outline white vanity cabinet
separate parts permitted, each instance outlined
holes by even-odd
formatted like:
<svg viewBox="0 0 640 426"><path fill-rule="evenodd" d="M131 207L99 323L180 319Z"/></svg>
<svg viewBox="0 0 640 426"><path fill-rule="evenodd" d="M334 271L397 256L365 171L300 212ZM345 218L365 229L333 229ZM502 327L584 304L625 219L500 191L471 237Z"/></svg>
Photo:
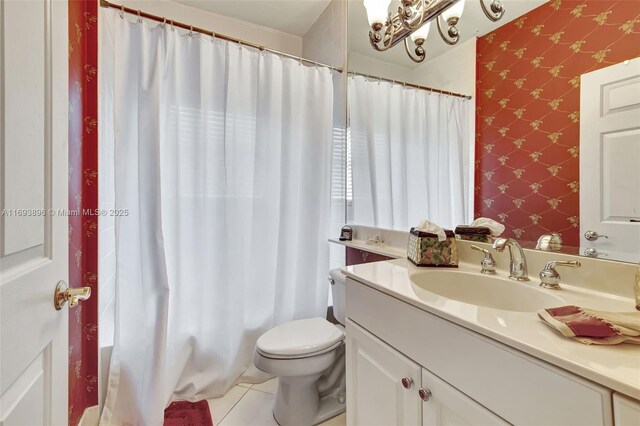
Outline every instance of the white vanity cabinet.
<svg viewBox="0 0 640 426"><path fill-rule="evenodd" d="M402 425L446 426L451 425L507 425L509 424L479 404L351 321L347 320L347 399L349 403L347 407L347 425L379 425L383 426Z"/></svg>
<svg viewBox="0 0 640 426"><path fill-rule="evenodd" d="M422 390L428 395L428 399L422 403L423 411L422 426L457 426L464 425L475 426L479 425L488 426L505 426L510 424L505 421L452 386L442 380L426 369L422 369Z"/></svg>
<svg viewBox="0 0 640 426"><path fill-rule="evenodd" d="M640 402L631 399L619 394L614 394L613 398L614 422L615 426L640 426Z"/></svg>
<svg viewBox="0 0 640 426"><path fill-rule="evenodd" d="M611 390L444 319L352 279L347 278L347 422L352 426L421 424L433 426L456 424L575 425L613 426L614 418ZM627 404L619 404L621 425L640 426ZM423 403L417 395L420 388L432 391L429 400ZM406 375L413 379L413 387L406 391L400 380ZM422 375L416 377L418 369Z"/></svg>
<svg viewBox="0 0 640 426"><path fill-rule="evenodd" d="M347 320L347 401L347 425L378 425L382 426L397 425L418 426L421 422L421 405L417 395L421 382L421 367L392 348L351 322Z"/></svg>

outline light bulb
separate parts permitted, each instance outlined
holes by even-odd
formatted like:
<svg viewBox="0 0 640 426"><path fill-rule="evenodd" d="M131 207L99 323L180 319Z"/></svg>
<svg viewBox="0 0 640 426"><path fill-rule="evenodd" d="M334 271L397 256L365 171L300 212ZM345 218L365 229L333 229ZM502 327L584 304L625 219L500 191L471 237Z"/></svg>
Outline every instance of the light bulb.
<svg viewBox="0 0 640 426"><path fill-rule="evenodd" d="M388 11L391 0L364 0L363 3L366 9L368 21L370 26L372 26L377 23L383 25L386 23L388 16Z"/></svg>
<svg viewBox="0 0 640 426"><path fill-rule="evenodd" d="M424 24L410 35L411 39L415 42L417 40L421 39L426 40L427 37L429 33L431 22L428 22Z"/></svg>
<svg viewBox="0 0 640 426"><path fill-rule="evenodd" d="M452 18L459 20L462 15L464 7L465 0L459 0L459 1L441 13L442 18L447 22Z"/></svg>

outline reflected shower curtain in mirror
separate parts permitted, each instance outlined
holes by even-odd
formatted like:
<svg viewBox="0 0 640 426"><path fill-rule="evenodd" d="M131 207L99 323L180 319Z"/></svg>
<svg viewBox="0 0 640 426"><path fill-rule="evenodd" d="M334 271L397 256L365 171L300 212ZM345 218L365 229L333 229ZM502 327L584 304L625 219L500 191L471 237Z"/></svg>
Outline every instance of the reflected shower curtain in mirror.
<svg viewBox="0 0 640 426"><path fill-rule="evenodd" d="M352 221L357 224L407 231L422 219L427 219L451 229L460 224L470 223L472 216L469 187L471 179L470 161L472 150L468 128L469 101L465 99L407 87L399 84L369 80L361 76L350 76L348 82L349 114L349 129L353 204Z"/></svg>
<svg viewBox="0 0 640 426"><path fill-rule="evenodd" d="M277 324L294 319L325 315L327 307L328 238L333 97L332 76L328 69L302 66L299 62L208 37L181 31L104 10L101 25L109 25L109 37L103 37L102 66L113 68L112 93L102 94L113 99L115 208L128 213L115 221L116 283L115 339L102 424L162 425L164 407L172 400L199 400L221 396L234 385L251 365L255 342L260 335Z"/></svg>

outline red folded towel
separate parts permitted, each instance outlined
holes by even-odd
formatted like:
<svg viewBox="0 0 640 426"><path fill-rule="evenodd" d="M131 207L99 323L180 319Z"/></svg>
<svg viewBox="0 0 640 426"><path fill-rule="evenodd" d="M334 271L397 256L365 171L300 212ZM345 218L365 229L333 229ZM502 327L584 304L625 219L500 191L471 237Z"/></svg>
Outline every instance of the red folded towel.
<svg viewBox="0 0 640 426"><path fill-rule="evenodd" d="M561 307L545 309L538 312L539 317L548 325L567 337L571 337L585 344L594 344L611 345L626 342L640 344L640 312L602 312L570 305Z"/></svg>

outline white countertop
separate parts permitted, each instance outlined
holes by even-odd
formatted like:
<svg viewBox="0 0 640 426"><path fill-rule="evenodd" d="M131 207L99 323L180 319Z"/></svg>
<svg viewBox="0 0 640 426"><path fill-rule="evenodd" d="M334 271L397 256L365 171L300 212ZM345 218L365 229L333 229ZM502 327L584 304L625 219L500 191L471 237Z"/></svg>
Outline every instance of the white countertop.
<svg viewBox="0 0 640 426"><path fill-rule="evenodd" d="M330 238L328 242L339 244L344 246L369 252L397 259L400 258L405 258L407 254L406 248L398 248L383 244L378 245L368 244L364 241L358 240L348 240L342 241L335 238Z"/></svg>
<svg viewBox="0 0 640 426"><path fill-rule="evenodd" d="M419 308L557 366L631 397L640 400L640 345L624 344L612 346L586 345L562 336L543 323L534 312L522 312L506 311L473 305L446 298L425 290L412 283L411 276L426 270L415 266L405 259L397 259L388 261L349 266L343 269L344 273L355 280ZM606 311L635 311L632 299L566 285L556 293L570 304ZM478 265L460 263L460 270L478 272ZM513 282L514 285L538 285L538 280L526 282Z"/></svg>

